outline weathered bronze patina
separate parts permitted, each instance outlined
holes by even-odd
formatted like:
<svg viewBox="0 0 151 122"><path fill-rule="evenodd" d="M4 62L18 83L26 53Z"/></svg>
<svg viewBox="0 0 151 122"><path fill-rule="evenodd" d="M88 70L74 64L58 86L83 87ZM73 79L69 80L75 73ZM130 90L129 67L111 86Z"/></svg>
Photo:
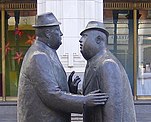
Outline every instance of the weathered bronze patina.
<svg viewBox="0 0 151 122"><path fill-rule="evenodd" d="M107 41L109 33L108 33L103 24L103 23L96 21L90 21L86 27L86 29L81 32L80 46L81 52L83 56L87 61L87 63L84 76L83 87L83 94L86 95L95 90L100 89L102 93L103 92L107 93L109 96L109 98L105 105L106 106L85 107L84 114L84 122L136 122L136 119L134 105L132 93L130 86L129 80L125 71L125 70L121 64L116 57L112 55L110 51L107 48Z"/></svg>
<svg viewBox="0 0 151 122"><path fill-rule="evenodd" d="M24 58L21 69L20 73L19 84L18 96L17 113L17 117L18 122L71 122L71 113L83 113L83 106L87 106L91 107L100 105L104 105L108 97L106 94L100 93L99 90L94 91L85 96L72 94L69 92L69 88L66 74L56 52L56 51L62 43L61 40L62 33L60 29L59 24L60 24L56 18L52 13L45 13L41 15L38 15L36 19L36 24L32 26L36 29L36 40L34 44L29 48Z"/></svg>

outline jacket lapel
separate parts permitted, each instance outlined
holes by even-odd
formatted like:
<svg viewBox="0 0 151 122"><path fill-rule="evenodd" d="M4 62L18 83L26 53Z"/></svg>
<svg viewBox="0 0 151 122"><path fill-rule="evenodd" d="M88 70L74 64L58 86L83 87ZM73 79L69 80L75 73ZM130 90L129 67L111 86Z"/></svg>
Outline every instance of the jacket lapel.
<svg viewBox="0 0 151 122"><path fill-rule="evenodd" d="M54 63L58 64L58 66L62 69L65 74L66 74L66 73L60 61L56 52L57 51L55 51L42 42L37 40L35 42L43 51L44 52L45 52L50 59L54 61L52 62L56 62Z"/></svg>
<svg viewBox="0 0 151 122"><path fill-rule="evenodd" d="M92 78L93 78L94 74L96 74L96 66L92 65L94 66L92 66L87 69L89 71L85 72L84 78L83 89L83 94L84 94L86 89L90 83Z"/></svg>
<svg viewBox="0 0 151 122"><path fill-rule="evenodd" d="M85 71L84 79L83 86L83 94L84 94L87 88L90 83L90 82L94 82L90 79L92 79L96 73L97 70L107 55L107 53L106 53L102 56L101 56L92 63L90 67L86 68L87 71Z"/></svg>

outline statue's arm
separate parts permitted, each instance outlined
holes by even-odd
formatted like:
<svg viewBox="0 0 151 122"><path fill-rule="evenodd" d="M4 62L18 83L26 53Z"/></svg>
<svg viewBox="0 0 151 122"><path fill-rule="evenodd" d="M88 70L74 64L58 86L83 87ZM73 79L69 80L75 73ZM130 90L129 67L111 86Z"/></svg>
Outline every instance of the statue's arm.
<svg viewBox="0 0 151 122"><path fill-rule="evenodd" d="M124 90L123 87L122 74L118 65L115 61L111 60L107 60L106 62L105 60L101 68L101 76L103 83L103 89L102 87L103 91L103 92L107 93L109 96L109 98L105 106L104 111L107 116L108 116L108 122L118 122L122 121L123 109L123 103L122 98Z"/></svg>
<svg viewBox="0 0 151 122"><path fill-rule="evenodd" d="M30 66L28 69L28 75L33 84L33 85L36 90L37 94L45 105L46 105L52 109L59 110L67 112L71 112L82 113L83 109L83 96L75 95L70 94L65 92L60 89L57 82L53 72L54 72L52 68L53 67L52 64L46 54L39 54L34 56L33 56L30 62ZM64 81L62 82L66 82L68 81ZM58 76L59 78L59 73Z"/></svg>

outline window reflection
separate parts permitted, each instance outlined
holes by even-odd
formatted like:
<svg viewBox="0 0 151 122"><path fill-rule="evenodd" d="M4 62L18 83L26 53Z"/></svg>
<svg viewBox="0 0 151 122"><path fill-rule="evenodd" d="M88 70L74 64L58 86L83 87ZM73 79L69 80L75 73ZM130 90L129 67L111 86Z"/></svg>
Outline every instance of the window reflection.
<svg viewBox="0 0 151 122"><path fill-rule="evenodd" d="M138 72L137 89L137 95L146 96L151 95L151 32L151 11L147 11L147 10L145 11L140 11L141 15L142 15L138 23L139 24L138 33Z"/></svg>
<svg viewBox="0 0 151 122"><path fill-rule="evenodd" d="M137 47L138 51L138 55L133 55L133 48L134 30L134 26L133 11L131 10L104 10L104 22L110 34L110 36L108 42L109 48L112 52L120 61L123 65L128 75L132 89L132 91L134 90L133 83L134 85L133 76L134 76L133 71L133 67L134 63L137 63L137 90L137 95L140 96L146 96L144 95L150 96L151 94L151 11L145 10L138 10L137 13L137 18L138 20L136 22L138 26L138 31L137 29L138 36ZM133 57L137 57L137 62L133 62ZM116 13L118 13L118 17L117 15Z"/></svg>
<svg viewBox="0 0 151 122"><path fill-rule="evenodd" d="M6 75L5 79L6 83L6 96L15 97L17 96L19 74L22 62L22 60L27 50L31 45L32 44L28 42L34 41L30 39L32 38L33 40L35 32L32 26L35 22L36 11L22 11L16 10L18 11L7 11L7 12L10 16L7 23L5 24L8 24L8 28L6 34L5 50L6 54L5 59L5 70Z"/></svg>
<svg viewBox="0 0 151 122"><path fill-rule="evenodd" d="M133 17L133 12L130 10L104 10L104 22L108 31L109 31L110 35L108 41L108 46L111 52L117 57L124 67L128 75L130 82L132 90L133 92Z"/></svg>

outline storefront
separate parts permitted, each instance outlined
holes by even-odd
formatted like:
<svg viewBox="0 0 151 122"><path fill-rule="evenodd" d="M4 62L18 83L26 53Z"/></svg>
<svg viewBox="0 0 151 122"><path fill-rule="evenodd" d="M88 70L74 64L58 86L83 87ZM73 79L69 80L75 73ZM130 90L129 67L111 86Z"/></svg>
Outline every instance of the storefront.
<svg viewBox="0 0 151 122"><path fill-rule="evenodd" d="M18 79L19 74L22 60L25 53L30 46L33 42L35 38L34 31L33 27L32 29L32 23L33 25L35 21L35 17L37 13L37 5L35 0L26 0L21 2L18 0L13 1L13 2L9 0L4 0L6 1L1 1L0 5L1 13L1 22L0 20L1 25L0 50L0 100L3 101L16 101L17 99Z"/></svg>
<svg viewBox="0 0 151 122"><path fill-rule="evenodd" d="M114 0L110 1L109 0L105 0L104 5L104 22L106 26L110 33L110 36L108 42L110 50L114 53L122 63L125 68L127 73L129 77L135 100L142 99L150 99L151 92L150 87L151 89L151 54L151 39L150 41L151 34L150 29L151 31L151 2L149 2L145 0L122 0L122 2L114 2Z"/></svg>
<svg viewBox="0 0 151 122"><path fill-rule="evenodd" d="M103 20L110 35L108 42L110 50L115 54L122 63L125 68L130 80L131 85L135 100L142 99L150 99L151 91L150 89L151 85L151 52L151 31L150 33L151 25L151 3L146 0L140 0L142 1L136 0L123 0L122 2L115 0L111 0L104 0ZM16 101L17 97L18 79L20 68L24 54L33 42L34 38L34 31L32 25L35 21L35 17L37 13L37 5L36 0L27 0L20 2L17 0L14 2L10 2L10 0L5 0L5 2L1 1L0 5L1 13L1 26L0 49L1 47L0 54L0 101Z"/></svg>

